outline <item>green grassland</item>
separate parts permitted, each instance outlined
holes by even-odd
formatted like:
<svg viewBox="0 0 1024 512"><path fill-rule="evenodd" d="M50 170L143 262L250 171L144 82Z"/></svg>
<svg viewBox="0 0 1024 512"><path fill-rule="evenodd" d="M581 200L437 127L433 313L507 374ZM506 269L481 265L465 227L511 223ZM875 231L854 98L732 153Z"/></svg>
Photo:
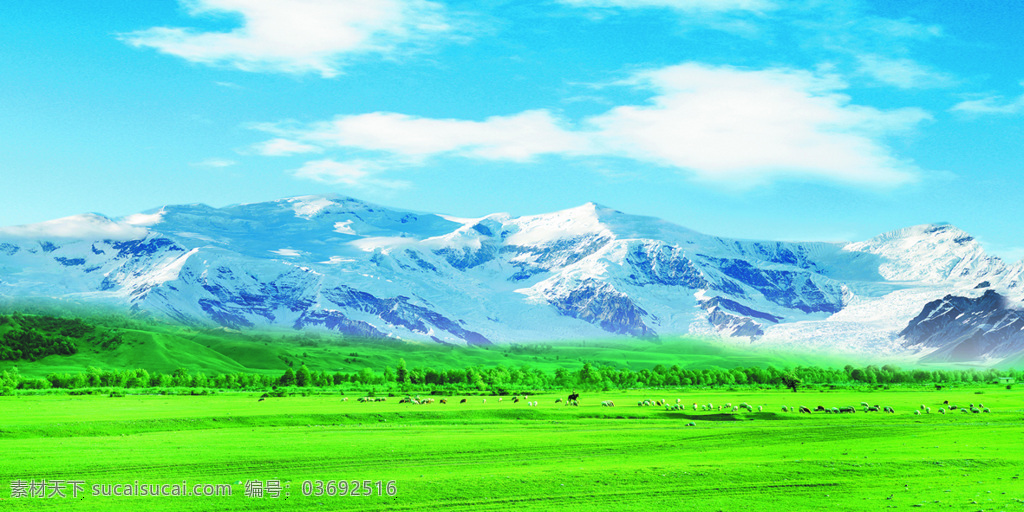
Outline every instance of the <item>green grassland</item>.
<svg viewBox="0 0 1024 512"><path fill-rule="evenodd" d="M670 366L690 370L746 368L842 368L851 361L743 348L696 339L600 341L529 346L459 347L292 332L246 333L221 329L206 330L117 316L63 319L41 315L0 315L0 340L6 348L0 370L34 380L54 374L143 369L156 373L261 374L269 378L263 385L232 391L196 389L167 387L63 389L10 388L0 399L0 510L359 510L643 510L748 511L928 509L940 510L1024 510L1024 445L1024 395L988 374L966 372L957 379L886 384L848 379L841 369L829 380L806 382L794 394L780 384L700 385L639 390L627 382L623 392L582 378L588 367L647 371ZM552 390L578 383L584 397L579 408L554 402L568 391L551 391L514 402L497 387L347 382L339 386L268 389L286 369L350 373L396 370L401 361L411 368L446 370L521 368L569 376ZM184 483L230 486L232 496L93 496L92 485ZM16 481L84 481L78 498L13 497ZM372 489L369 496L337 496L327 481L395 482L394 496ZM244 496L246 481L278 481L287 487L278 498ZM855 414L783 412L782 407L858 406ZM403 389L440 392L430 404L398 404ZM937 414L944 400L962 406L984 403L992 412ZM646 399L689 405L684 411L636 405ZM369 388L393 396L382 402L361 403L357 399ZM897 413L861 412L860 402L894 407ZM325 482L324 495L306 496L305 482ZM718 410L718 405L750 403L755 412ZM712 411L693 410L692 403L716 404Z"/></svg>
<svg viewBox="0 0 1024 512"><path fill-rule="evenodd" d="M1024 398L1019 391L990 386L952 389L802 392L774 391L639 391L584 394L580 408L555 404L555 394L528 397L537 407L494 397L448 397L448 404L398 404L396 398L365 404L336 394L257 399L258 394L230 393L191 397L140 395L111 398L95 396L27 395L0 398L0 510L304 510L513 510L738 510L761 511L826 510L852 511L919 508L925 510L1021 510L1024 488L1019 476L1024 472ZM90 495L92 485L142 482L146 483L231 484L231 497L111 497ZM395 496L303 496L303 480L395 480ZM77 498L10 498L10 481L19 480L84 480L86 494ZM288 497L254 499L243 495L246 480L288 482ZM716 405L712 412L636 406L643 398ZM781 407L858 406L856 414L783 413ZM983 403L992 413L936 413L945 399L960 406ZM860 412L860 402L895 407L896 414ZM717 405L744 402L755 406L755 412L717 411ZM601 400L614 400L615 407L601 407ZM915 415L922 404L933 412Z"/></svg>
<svg viewBox="0 0 1024 512"><path fill-rule="evenodd" d="M547 372L560 368L575 370L587 362L632 370L650 369L659 364L690 369L810 365L839 367L855 361L737 346L695 338L668 338L660 340L601 340L525 345L507 345L484 347L467 347L389 340L351 338L329 333L270 332L266 333L241 332L224 329L195 329L177 325L115 317L86 319L87 332L71 338L77 349L74 354L53 354L33 360L0 361L0 370L16 367L23 376L42 377L51 373L77 373L89 367L114 370L142 368L152 372L170 373L178 369L216 374L242 372L280 375L284 369L304 364L312 371L357 372L369 367L380 371L386 367L394 368L399 357L404 359L410 368L459 369L475 366L525 366ZM0 326L0 337L13 330L29 330L45 338L62 337L60 322L35 326L30 320L37 316L25 315L20 318L10 316Z"/></svg>

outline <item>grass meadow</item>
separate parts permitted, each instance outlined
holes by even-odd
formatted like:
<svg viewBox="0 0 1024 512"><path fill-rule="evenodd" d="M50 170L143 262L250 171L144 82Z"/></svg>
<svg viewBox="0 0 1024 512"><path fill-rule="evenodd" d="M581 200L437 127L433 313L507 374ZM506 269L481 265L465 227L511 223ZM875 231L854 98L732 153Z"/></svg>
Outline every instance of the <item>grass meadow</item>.
<svg viewBox="0 0 1024 512"><path fill-rule="evenodd" d="M1024 403L1020 391L987 385L955 389L804 391L640 391L584 393L579 408L556 403L557 394L536 395L517 403L491 396L446 397L449 403L399 404L396 398L361 404L351 392L346 402L337 394L258 399L259 393L220 393L208 396L131 395L118 397L47 394L0 397L0 510L114 510L138 508L179 512L209 510L535 510L852 511L900 509L945 510L1024 510ZM93 496L93 485L132 484L230 484L232 496ZM83 481L78 498L63 498L11 497L11 481ZM281 481L280 497L246 497L246 483ZM782 412L782 407L858 406L855 414ZM340 496L336 481L370 481L370 496ZM937 412L945 400L960 406L983 403L991 413ZM636 405L645 398L687 404L686 412ZM752 404L754 412L717 411L719 404ZM862 412L861 402L893 407L897 413ZM376 482L394 481L394 496L376 490ZM711 412L692 410L694 403L715 405ZM317 480L325 483L320 497L314 495ZM924 404L932 413L913 414ZM602 407L602 400L614 400L615 407Z"/></svg>

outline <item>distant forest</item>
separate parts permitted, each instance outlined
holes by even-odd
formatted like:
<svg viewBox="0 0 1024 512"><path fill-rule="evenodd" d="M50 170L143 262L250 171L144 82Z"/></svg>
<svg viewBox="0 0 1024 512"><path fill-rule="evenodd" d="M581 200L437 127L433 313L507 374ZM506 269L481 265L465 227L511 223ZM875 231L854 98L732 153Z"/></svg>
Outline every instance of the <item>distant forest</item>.
<svg viewBox="0 0 1024 512"><path fill-rule="evenodd" d="M619 390L643 388L708 388L731 387L789 388L795 391L801 387L918 385L1005 384L1024 378L1024 371L991 369L981 370L903 370L890 365L858 367L848 366L839 369L802 366L783 369L768 367L690 370L660 365L639 371L586 364L575 372L560 368L552 372L524 367L473 367L456 370L435 370L428 368L406 368L403 359L395 366L349 373L341 372L311 371L303 365L296 370L289 368L281 375L242 373L208 375L180 369L170 373L151 373L144 369L126 370L103 370L92 367L82 373L52 373L43 378L22 378L15 369L0 372L0 393L11 393L14 389L153 388L177 388L247 390L335 388L344 389L419 390L445 392L480 392L502 394L524 391L573 389L592 390Z"/></svg>
<svg viewBox="0 0 1024 512"><path fill-rule="evenodd" d="M0 372L0 394L10 394L19 389L30 390L62 389L73 390L106 388L133 389L177 388L181 390L291 390L295 392L313 391L317 389L402 391L411 390L441 393L468 392L502 394L524 391L576 389L583 390L602 390L745 387L754 388L811 388L881 386L949 386L984 383L1010 385L1024 378L1024 371L1013 369L902 369L894 365L826 367L811 365L752 365L748 367L696 369L658 363L651 368L633 369L602 362L585 362L581 366L565 367L548 365L543 369L527 364L469 364L460 368L407 367L404 359L390 357L387 365L366 361L366 367L356 371L311 370L304 365L290 366L281 374L248 372L220 373L196 371L181 368L168 372L151 372L144 369L103 369L91 366L77 373L53 372L42 377L21 375L15 366ZM110 351L121 345L125 329L146 329L145 321L113 316L91 321L14 312L0 315L0 361L34 361L50 355L72 355L79 351L75 341L87 341L92 350ZM314 341L300 340L300 346L316 346ZM263 345L270 338L255 336ZM512 346L511 351L523 351L524 347Z"/></svg>

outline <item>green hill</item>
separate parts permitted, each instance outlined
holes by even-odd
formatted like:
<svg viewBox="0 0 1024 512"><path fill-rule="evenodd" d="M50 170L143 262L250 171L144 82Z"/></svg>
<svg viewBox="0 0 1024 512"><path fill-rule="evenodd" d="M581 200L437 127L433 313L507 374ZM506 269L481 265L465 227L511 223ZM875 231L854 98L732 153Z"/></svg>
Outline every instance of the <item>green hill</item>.
<svg viewBox="0 0 1024 512"><path fill-rule="evenodd" d="M403 359L410 368L457 369L478 366L527 367L548 372L561 368L575 370L588 363L637 371L662 366L695 369L763 366L788 367L807 365L840 367L846 362L792 354L745 349L693 338L674 338L654 342L647 340L600 340L583 342L481 347L462 347L391 340L353 338L329 333L266 332L258 333L216 329L203 330L152 321L114 316L81 319L16 313L0 316L0 341L9 333L32 336L50 343L54 347L43 347L37 353L0 361L0 370L16 366L25 376L40 376L56 372L78 372L90 367L115 370L140 368L153 372L169 373L181 367L192 372L221 373L247 372L280 374L284 369L304 364L312 370L355 372L370 368L381 371ZM73 345L73 350L55 351L69 344Z"/></svg>

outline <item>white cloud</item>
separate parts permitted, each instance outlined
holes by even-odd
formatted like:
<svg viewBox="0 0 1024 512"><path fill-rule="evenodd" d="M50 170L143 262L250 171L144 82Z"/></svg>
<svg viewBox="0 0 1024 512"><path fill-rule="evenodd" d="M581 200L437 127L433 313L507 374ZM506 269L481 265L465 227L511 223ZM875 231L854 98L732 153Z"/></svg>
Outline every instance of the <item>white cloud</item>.
<svg viewBox="0 0 1024 512"><path fill-rule="evenodd" d="M611 7L628 8L665 8L688 12L699 11L711 12L716 11L762 11L776 8L775 2L767 0L560 0L565 4L576 7L592 7L607 8Z"/></svg>
<svg viewBox="0 0 1024 512"><path fill-rule="evenodd" d="M146 227L155 225L162 222L165 211L162 207L160 210L150 214L144 213L139 213L130 215L123 218L123 222L133 226L142 226Z"/></svg>
<svg viewBox="0 0 1024 512"><path fill-rule="evenodd" d="M871 54L858 56L859 69L860 73L867 75L882 83L904 89L939 87L948 87L956 81L948 74L933 70L913 60L904 58L890 58L878 55Z"/></svg>
<svg viewBox="0 0 1024 512"><path fill-rule="evenodd" d="M385 152L413 158L449 153L485 159L525 161L542 154L585 152L589 151L589 143L586 137L568 131L546 110L534 110L507 116L494 116L482 121L419 118L402 114L382 112L339 117L331 121L314 124L305 129L300 129L293 133L302 139L326 146L358 148Z"/></svg>
<svg viewBox="0 0 1024 512"><path fill-rule="evenodd" d="M950 110L956 112L962 112L970 114L1015 114L1024 112L1024 94L1014 99L1007 101L1003 96L989 96L978 99L966 100L953 106Z"/></svg>
<svg viewBox="0 0 1024 512"><path fill-rule="evenodd" d="M299 154L322 152L322 148L315 146L281 138L277 138L254 145L253 148L258 154L266 156L289 156Z"/></svg>
<svg viewBox="0 0 1024 512"><path fill-rule="evenodd" d="M197 63L230 66L247 71L267 71L291 73L317 73L325 77L337 76L347 56L372 53L389 53L399 45L425 40L431 36L451 30L440 4L424 0L180 0L192 16L215 15L241 15L243 25L228 32L207 32L190 28L156 27L120 35L122 40L136 47L147 47Z"/></svg>
<svg viewBox="0 0 1024 512"><path fill-rule="evenodd" d="M382 170L381 165L371 162L357 160L342 162L330 159L319 160L307 162L300 168L291 172L295 177L335 185L343 185L358 188L379 188L392 189L405 188L409 186L408 182L393 180L384 180L374 176Z"/></svg>
<svg viewBox="0 0 1024 512"><path fill-rule="evenodd" d="M747 70L690 63L639 73L621 84L654 93L645 104L620 106L584 119L575 128L541 109L508 116L495 116L482 121L422 118L385 112L339 117L333 120L290 129L292 138L328 147L384 153L382 162L357 161L344 163L328 160L309 162L296 176L341 183L360 183L389 166L388 159L404 161L446 156L525 162L539 155L623 157L642 163L675 168L704 180L745 187L783 177L798 177L868 185L896 185L914 180L918 169L895 156L884 143L885 137L912 129L931 116L916 107L886 111L852 104L849 97L837 92L846 86L839 78L790 69Z"/></svg>
<svg viewBox="0 0 1024 512"><path fill-rule="evenodd" d="M191 164L191 165L199 167L220 168L224 168L236 165L238 163L232 160L219 158L210 158L205 160Z"/></svg>
<svg viewBox="0 0 1024 512"><path fill-rule="evenodd" d="M146 237L148 233L147 228L134 226L126 222L117 222L103 216L92 214L83 214L57 219L35 224L5 227L0 228L0 236L7 237L38 239L48 239L59 238L85 240L105 239L121 241L139 239Z"/></svg>
<svg viewBox="0 0 1024 512"><path fill-rule="evenodd" d="M888 134L906 130L929 118L925 111L909 108L887 111L850 104L850 97L834 92L844 84L834 77L820 77L804 71L777 69L754 71L694 64L685 64L639 74L632 81L636 86L650 88L657 93L647 105L618 107L585 122L595 128L599 146L634 159L685 169L708 181L722 181L741 186L784 176L798 176L853 183L891 185L913 180L914 167L895 158L880 140Z"/></svg>

